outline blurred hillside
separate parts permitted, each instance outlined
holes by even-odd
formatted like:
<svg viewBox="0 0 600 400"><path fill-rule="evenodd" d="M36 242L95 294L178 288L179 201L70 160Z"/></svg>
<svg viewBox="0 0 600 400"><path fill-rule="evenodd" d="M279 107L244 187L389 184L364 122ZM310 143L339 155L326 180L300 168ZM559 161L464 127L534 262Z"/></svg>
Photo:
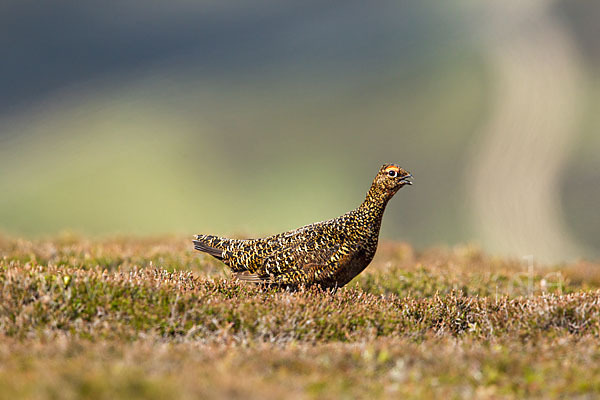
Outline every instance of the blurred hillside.
<svg viewBox="0 0 600 400"><path fill-rule="evenodd" d="M9 1L0 6L0 42L4 51L0 73L0 231L31 236L69 230L93 234L125 233L144 234L166 233L268 234L340 215L359 204L380 164L395 161L414 173L415 185L400 192L390 203L383 227L383 237L407 239L418 247L472 241L493 252L555 261L600 255L600 160L597 155L600 148L600 6L591 2L505 2L495 6L463 1L460 6L425 2L382 2L375 6L360 2L202 2L151 3L129 0L112 7L98 7L87 3L35 4Z"/></svg>

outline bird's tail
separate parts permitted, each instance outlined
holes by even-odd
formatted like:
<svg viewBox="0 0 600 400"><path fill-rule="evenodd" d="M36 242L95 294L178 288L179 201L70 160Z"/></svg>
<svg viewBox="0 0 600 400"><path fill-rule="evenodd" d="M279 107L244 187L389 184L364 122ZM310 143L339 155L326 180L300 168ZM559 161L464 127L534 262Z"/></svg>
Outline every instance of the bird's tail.
<svg viewBox="0 0 600 400"><path fill-rule="evenodd" d="M195 240L193 240L195 250L201 251L206 253L220 260L224 259L223 258L223 254L224 250L219 244L219 242L222 242L221 238L215 236L209 235L195 235Z"/></svg>

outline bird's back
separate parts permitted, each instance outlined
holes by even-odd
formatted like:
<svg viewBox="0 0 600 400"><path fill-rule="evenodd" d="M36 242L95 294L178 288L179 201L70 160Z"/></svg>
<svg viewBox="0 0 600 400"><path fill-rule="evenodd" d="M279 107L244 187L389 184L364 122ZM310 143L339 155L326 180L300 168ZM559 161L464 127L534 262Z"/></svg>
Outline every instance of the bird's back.
<svg viewBox="0 0 600 400"><path fill-rule="evenodd" d="M345 215L338 218L308 225L294 230L263 238L253 239L235 239L225 238L209 235L197 235L194 241L195 249L209 254L221 260L230 267L240 279L255 281L292 282L295 278L307 283L310 275L321 272L340 250L344 243L348 244L350 236L345 226L349 217Z"/></svg>

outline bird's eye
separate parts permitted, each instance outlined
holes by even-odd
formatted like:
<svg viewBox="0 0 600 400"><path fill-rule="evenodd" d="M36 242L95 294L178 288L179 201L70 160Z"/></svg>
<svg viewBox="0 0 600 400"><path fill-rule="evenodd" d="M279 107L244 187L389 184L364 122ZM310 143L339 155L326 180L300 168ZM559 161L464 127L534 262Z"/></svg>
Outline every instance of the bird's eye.
<svg viewBox="0 0 600 400"><path fill-rule="evenodd" d="M390 170L388 173L389 176L392 177L397 177L397 171L393 170Z"/></svg>

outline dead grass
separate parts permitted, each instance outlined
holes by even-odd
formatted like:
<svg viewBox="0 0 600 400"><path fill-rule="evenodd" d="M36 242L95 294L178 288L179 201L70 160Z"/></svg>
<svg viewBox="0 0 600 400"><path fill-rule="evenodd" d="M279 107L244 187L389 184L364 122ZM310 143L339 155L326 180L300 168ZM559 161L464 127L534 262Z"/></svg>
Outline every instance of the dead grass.
<svg viewBox="0 0 600 400"><path fill-rule="evenodd" d="M177 238L136 239L120 238L97 241L67 236L37 242L0 237L0 398L185 398L212 397L225 398L388 397L437 398L441 396L492 398L591 396L600 391L598 338L600 329L600 271L597 264L586 262L550 267L490 257L471 246L418 253L404 243L383 243L372 266L347 287L334 291L307 289L295 292L240 284L230 280L219 262L191 252L188 240Z"/></svg>

